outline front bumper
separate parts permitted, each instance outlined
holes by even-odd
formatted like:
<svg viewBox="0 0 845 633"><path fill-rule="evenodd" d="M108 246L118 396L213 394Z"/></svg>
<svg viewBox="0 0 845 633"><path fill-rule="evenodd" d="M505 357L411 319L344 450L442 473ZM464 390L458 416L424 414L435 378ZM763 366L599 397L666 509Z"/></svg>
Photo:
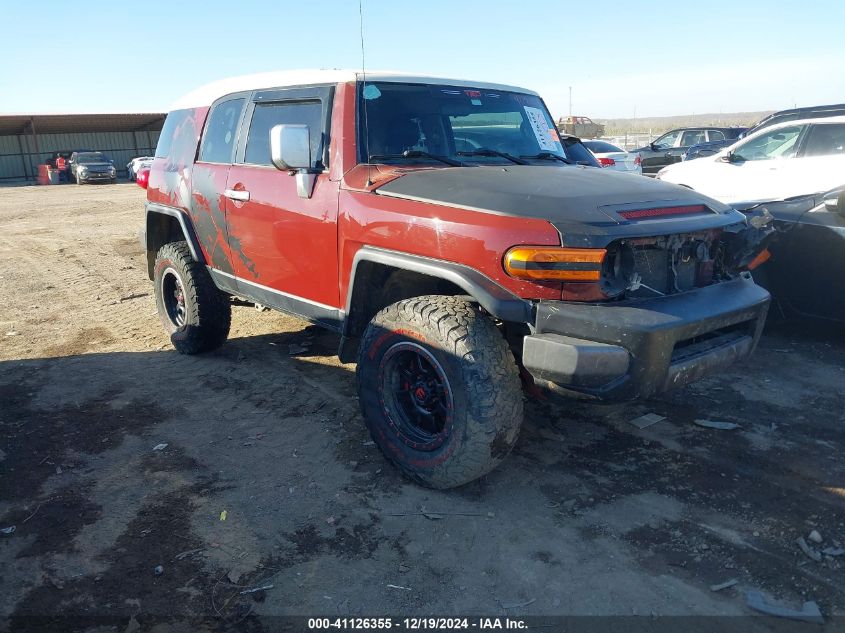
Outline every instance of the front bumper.
<svg viewBox="0 0 845 633"><path fill-rule="evenodd" d="M105 181L109 181L115 179L117 175L107 172L89 172L83 175L81 174L77 174L77 178L82 182Z"/></svg>
<svg viewBox="0 0 845 633"><path fill-rule="evenodd" d="M756 345L763 327L770 299L768 292L754 283L748 275L737 279L670 296L612 304L581 304L557 301L540 301L537 305L535 333L524 338L522 360L525 367L539 384L581 393L604 400L626 400L641 398L692 382L749 356Z"/></svg>

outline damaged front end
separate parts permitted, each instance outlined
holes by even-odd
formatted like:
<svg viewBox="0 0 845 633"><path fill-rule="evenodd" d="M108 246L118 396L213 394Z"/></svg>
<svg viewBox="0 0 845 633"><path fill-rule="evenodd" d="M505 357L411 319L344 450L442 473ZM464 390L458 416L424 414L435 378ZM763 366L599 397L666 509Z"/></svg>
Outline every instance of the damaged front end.
<svg viewBox="0 0 845 633"><path fill-rule="evenodd" d="M749 272L763 258L774 231L771 217L762 211L744 221L658 236L617 237L608 243L599 286L605 299L591 302L537 301L533 333L523 338L522 363L537 384L572 395L578 394L604 400L624 400L642 398L681 386L724 369L752 354L762 331L770 299L768 292L754 283Z"/></svg>
<svg viewBox="0 0 845 633"><path fill-rule="evenodd" d="M766 259L768 243L774 234L772 218L764 209L749 216L747 222L706 230L658 236L617 239L608 245L600 283L602 293L606 298L616 300L669 296L733 279L743 272L754 268Z"/></svg>

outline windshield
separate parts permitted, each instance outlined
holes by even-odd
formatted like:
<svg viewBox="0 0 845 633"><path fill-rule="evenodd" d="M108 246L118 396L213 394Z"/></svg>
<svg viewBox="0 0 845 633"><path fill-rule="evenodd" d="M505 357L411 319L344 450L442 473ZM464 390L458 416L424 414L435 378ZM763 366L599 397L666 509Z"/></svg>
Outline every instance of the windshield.
<svg viewBox="0 0 845 633"><path fill-rule="evenodd" d="M359 145L361 162L401 163L422 162L437 164L494 164L541 161L548 162L568 158L553 121L540 97L523 93L452 86L382 82L367 83L359 90Z"/></svg>
<svg viewBox="0 0 845 633"><path fill-rule="evenodd" d="M77 163L90 163L109 162L109 160L103 153L99 152L93 152L89 153L82 153L78 154L77 159Z"/></svg>

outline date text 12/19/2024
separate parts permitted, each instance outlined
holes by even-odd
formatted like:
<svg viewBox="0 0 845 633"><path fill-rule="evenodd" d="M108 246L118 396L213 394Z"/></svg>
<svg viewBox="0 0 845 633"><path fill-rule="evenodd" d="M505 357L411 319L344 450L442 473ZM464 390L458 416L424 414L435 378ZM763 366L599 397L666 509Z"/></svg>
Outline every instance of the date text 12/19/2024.
<svg viewBox="0 0 845 633"><path fill-rule="evenodd" d="M356 618L308 618L308 630L386 630L409 631L484 630L518 630L527 628L526 622L516 618L485 617L471 618L438 618L432 617L410 618Z"/></svg>

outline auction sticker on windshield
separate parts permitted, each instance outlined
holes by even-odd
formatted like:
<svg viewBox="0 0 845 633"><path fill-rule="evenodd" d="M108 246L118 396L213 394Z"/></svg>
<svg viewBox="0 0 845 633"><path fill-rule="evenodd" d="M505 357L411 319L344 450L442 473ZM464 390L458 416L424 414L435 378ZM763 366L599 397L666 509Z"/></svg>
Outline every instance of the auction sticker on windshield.
<svg viewBox="0 0 845 633"><path fill-rule="evenodd" d="M554 137L544 113L541 109L529 106L523 106L531 126L541 150L546 151L559 151L560 147Z"/></svg>

